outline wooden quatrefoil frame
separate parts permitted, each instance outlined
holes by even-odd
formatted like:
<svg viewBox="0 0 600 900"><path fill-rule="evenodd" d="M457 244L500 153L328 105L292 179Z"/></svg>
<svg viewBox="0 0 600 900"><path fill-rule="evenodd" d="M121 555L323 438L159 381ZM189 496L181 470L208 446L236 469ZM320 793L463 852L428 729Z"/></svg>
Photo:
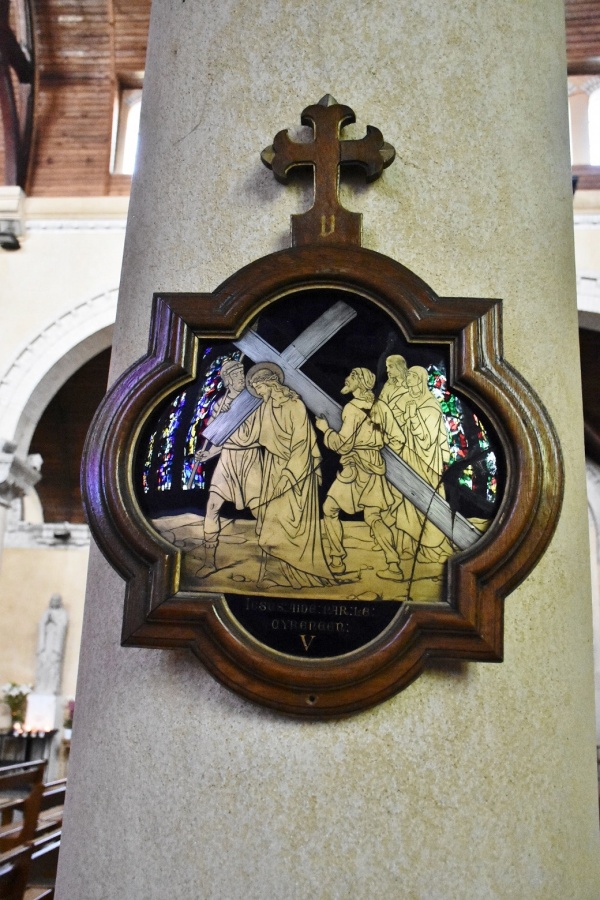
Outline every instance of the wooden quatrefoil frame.
<svg viewBox="0 0 600 900"><path fill-rule="evenodd" d="M257 260L228 278L213 294L155 294L148 354L126 371L109 392L93 421L84 453L83 488L90 527L104 555L127 582L122 641L126 647L189 647L219 681L248 699L290 714L318 719L349 714L380 702L410 684L432 657L501 662L503 654L503 600L531 571L548 545L558 519L563 491L563 469L558 441L548 414L532 389L502 357L500 300L441 298L409 269L389 258L360 246L360 227L345 236L328 227L338 214L337 186L323 205L312 208L312 222L295 231L294 247ZM505 479L501 503L488 531L477 542L447 559L441 603L403 603L391 623L364 646L337 656L305 659L267 646L238 623L222 594L182 589L182 552L157 532L140 508L133 480L141 436L151 416L175 390L195 380L199 348L208 341L235 341L280 299L311 290L339 290L385 312L410 344L439 344L448 349L450 385L462 396L476 404L495 429L504 457ZM320 106L336 115L335 140L351 112L325 97ZM379 141L383 167L391 161L393 150ZM304 120L313 123L320 112L317 105L306 110ZM262 160L271 166L275 150L269 148ZM319 169L317 157L303 163ZM341 151L335 175L344 159Z"/></svg>

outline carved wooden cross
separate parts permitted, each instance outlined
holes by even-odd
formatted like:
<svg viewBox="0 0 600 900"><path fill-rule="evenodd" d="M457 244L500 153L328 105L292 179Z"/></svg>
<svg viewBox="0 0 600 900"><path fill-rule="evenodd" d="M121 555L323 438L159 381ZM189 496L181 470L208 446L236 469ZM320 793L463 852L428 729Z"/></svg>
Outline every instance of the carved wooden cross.
<svg viewBox="0 0 600 900"><path fill-rule="evenodd" d="M325 241L333 243L348 242L361 245L362 215L345 209L339 199L340 167L345 166L359 166L365 171L367 182L377 179L385 168L394 161L395 149L383 140L382 133L375 127L367 125L367 135L361 139L343 140L340 136L341 128L356 121L352 108L340 104L330 95L326 95L319 102L304 109L301 118L303 124L312 126L315 138L309 143L300 143L291 140L286 129L278 132L272 145L262 152L261 159L272 170L277 180L287 184L289 173L293 168L311 166L314 171L314 203L311 209L302 214L292 216L292 246Z"/></svg>

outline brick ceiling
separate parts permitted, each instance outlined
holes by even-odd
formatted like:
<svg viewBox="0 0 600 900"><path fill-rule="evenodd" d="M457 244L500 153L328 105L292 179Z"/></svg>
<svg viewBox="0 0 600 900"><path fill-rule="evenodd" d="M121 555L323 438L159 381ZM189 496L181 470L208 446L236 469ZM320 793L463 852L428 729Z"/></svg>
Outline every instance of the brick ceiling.
<svg viewBox="0 0 600 900"><path fill-rule="evenodd" d="M33 4L38 84L35 109L35 130L33 152L26 192L32 196L101 196L109 194L128 194L131 180L125 176L111 176L109 172L113 110L120 82L129 87L144 71L150 6L150 0L32 0Z"/></svg>
<svg viewBox="0 0 600 900"><path fill-rule="evenodd" d="M567 55L569 74L600 73L600 0L565 0L566 33L567 37Z"/></svg>

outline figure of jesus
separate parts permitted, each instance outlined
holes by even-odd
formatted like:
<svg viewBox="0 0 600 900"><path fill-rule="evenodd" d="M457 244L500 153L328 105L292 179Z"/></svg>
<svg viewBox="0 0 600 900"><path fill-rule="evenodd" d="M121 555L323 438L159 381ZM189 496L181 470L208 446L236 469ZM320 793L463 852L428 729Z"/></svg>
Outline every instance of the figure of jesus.
<svg viewBox="0 0 600 900"><path fill-rule="evenodd" d="M396 354L386 357L386 367L388 378L371 410L370 416L373 423L379 427L382 433L384 442L401 457L406 441L404 430L404 416L405 406L409 396L409 389L407 383L407 367L405 358ZM394 490L397 505L401 496Z"/></svg>
<svg viewBox="0 0 600 900"><path fill-rule="evenodd" d="M246 381L248 390L261 399L259 442L264 449L262 486L257 524L259 543L263 556L258 586L263 589L282 584L296 588L324 585L332 582L331 574L324 556L318 498L321 456L317 444L315 431L310 422L305 405L297 393L285 385L282 369L274 363L262 362L249 369Z"/></svg>

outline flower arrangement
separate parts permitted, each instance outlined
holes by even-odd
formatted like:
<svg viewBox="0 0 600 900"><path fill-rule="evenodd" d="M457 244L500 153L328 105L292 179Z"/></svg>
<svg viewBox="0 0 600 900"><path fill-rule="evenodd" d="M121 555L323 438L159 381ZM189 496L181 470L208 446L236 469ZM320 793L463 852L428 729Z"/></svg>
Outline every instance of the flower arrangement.
<svg viewBox="0 0 600 900"><path fill-rule="evenodd" d="M32 692L32 685L23 684L19 685L14 682L3 684L0 689L3 695L3 700L9 707L11 712L13 724L18 723L23 723L25 719L27 700L27 696Z"/></svg>

